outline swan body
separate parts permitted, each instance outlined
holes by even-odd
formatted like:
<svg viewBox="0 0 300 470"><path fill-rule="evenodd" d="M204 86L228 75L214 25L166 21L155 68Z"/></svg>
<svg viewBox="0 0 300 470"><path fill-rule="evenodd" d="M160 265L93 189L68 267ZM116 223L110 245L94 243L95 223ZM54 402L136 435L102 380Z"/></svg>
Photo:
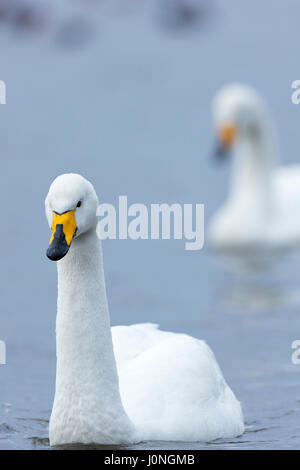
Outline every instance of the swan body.
<svg viewBox="0 0 300 470"><path fill-rule="evenodd" d="M155 324L110 327L103 268L101 245L96 233L98 199L91 184L80 175L68 174L59 176L52 184L46 199L46 214L53 233L47 253L48 258L58 260L58 300L56 329L57 343L57 368L55 397L50 422L50 445L58 445L75 443L92 444L128 444L144 440L166 440L207 441L222 437L233 437L243 433L244 428L241 406L226 383L212 352L204 342L186 335L160 331ZM72 242L68 243L70 231L74 232ZM73 224L75 216L76 230Z"/></svg>
<svg viewBox="0 0 300 470"><path fill-rule="evenodd" d="M215 123L220 140L222 140L222 131L226 141L226 129L235 129L230 135L227 130L227 150L232 146L233 156L233 164L228 198L212 219L209 229L209 240L216 249L249 249L255 248L283 249L300 243L300 220L298 216L300 209L300 165L281 166L277 165L277 150L268 114L262 99L253 88L243 85L233 84L225 87L218 92L214 100L213 107Z"/></svg>
<svg viewBox="0 0 300 470"><path fill-rule="evenodd" d="M112 327L113 340L119 375L121 398L128 415L139 432L140 440L189 441L210 441L215 439L242 435L244 428L241 407L225 380L212 352L205 342L184 334L177 334L159 330L156 324L140 324L129 326Z"/></svg>

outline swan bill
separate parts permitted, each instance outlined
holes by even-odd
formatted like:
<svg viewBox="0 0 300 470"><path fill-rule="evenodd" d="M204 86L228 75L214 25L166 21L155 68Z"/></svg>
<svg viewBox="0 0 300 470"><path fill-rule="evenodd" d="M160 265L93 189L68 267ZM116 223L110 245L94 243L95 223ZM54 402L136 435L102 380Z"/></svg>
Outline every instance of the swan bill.
<svg viewBox="0 0 300 470"><path fill-rule="evenodd" d="M219 142L217 142L214 150L213 155L217 160L222 161L229 155L230 151L230 147L224 146Z"/></svg>
<svg viewBox="0 0 300 470"><path fill-rule="evenodd" d="M47 251L47 256L50 260L57 261L63 258L68 252L71 245L72 240L77 230L77 226L75 216L75 209L70 211L59 214L53 211L53 219L51 228L52 234Z"/></svg>
<svg viewBox="0 0 300 470"><path fill-rule="evenodd" d="M221 157L226 156L229 152L236 138L237 132L237 127L231 124L225 124L219 128L217 133L218 139L217 147L215 153L215 154L218 158Z"/></svg>

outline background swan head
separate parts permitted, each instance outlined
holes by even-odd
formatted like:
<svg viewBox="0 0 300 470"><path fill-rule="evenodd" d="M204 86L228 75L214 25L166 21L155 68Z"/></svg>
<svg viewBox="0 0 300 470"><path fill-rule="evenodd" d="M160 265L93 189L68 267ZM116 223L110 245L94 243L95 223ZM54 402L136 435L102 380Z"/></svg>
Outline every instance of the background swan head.
<svg viewBox="0 0 300 470"><path fill-rule="evenodd" d="M262 127L266 118L266 110L262 99L255 89L247 85L239 84L231 84L225 86L218 91L213 101L213 116L218 143L218 157L227 153L227 151L236 146L242 139L252 141L259 140Z"/></svg>
<svg viewBox="0 0 300 470"><path fill-rule="evenodd" d="M52 234L47 252L48 258L52 260L57 261L64 257L69 250L73 239L78 237L88 231L95 228L97 222L96 213L98 205L98 199L92 184L80 175L71 173L61 175L56 178L51 185L45 201L45 205L46 215Z"/></svg>

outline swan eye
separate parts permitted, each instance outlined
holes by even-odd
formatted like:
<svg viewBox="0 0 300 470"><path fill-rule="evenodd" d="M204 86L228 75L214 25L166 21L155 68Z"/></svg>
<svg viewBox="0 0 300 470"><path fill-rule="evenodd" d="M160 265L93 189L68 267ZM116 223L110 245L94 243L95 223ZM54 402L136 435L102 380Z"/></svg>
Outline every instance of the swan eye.
<svg viewBox="0 0 300 470"><path fill-rule="evenodd" d="M82 204L80 200L77 204L78 209L81 205Z"/></svg>

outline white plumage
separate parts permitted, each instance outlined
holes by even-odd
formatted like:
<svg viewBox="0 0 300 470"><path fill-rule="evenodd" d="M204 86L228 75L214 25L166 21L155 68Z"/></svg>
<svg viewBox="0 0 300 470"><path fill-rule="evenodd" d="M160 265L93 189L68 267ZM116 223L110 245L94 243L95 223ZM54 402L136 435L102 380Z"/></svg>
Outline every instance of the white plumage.
<svg viewBox="0 0 300 470"><path fill-rule="evenodd" d="M157 325L149 324L112 327L113 341L119 375L121 397L126 411L139 432L140 440L188 441L210 441L217 438L238 436L243 433L243 420L240 406L224 379L213 353L205 342L184 334L177 334L159 330Z"/></svg>
<svg viewBox="0 0 300 470"><path fill-rule="evenodd" d="M208 441L223 437L233 437L243 433L244 427L240 404L226 383L212 352L204 342L183 334L177 334L161 331L154 324L110 327L102 260L101 243L96 234L96 212L98 201L92 185L80 175L69 174L60 176L52 183L46 201L46 212L49 224L52 225L53 211L64 214L75 209L77 230L69 251L58 263L57 363L56 393L50 423L50 444L57 445L74 443L123 444L145 440ZM77 207L78 200L83 203Z"/></svg>
<svg viewBox="0 0 300 470"><path fill-rule="evenodd" d="M253 88L243 85L233 84L225 87L218 92L214 100L213 107L215 124L218 131L228 124L236 129L236 135L232 143L233 161L229 191L227 199L212 219L209 229L209 239L214 248L221 249L283 249L300 244L300 165L278 166L277 149L273 131L270 124L269 116L262 99Z"/></svg>

